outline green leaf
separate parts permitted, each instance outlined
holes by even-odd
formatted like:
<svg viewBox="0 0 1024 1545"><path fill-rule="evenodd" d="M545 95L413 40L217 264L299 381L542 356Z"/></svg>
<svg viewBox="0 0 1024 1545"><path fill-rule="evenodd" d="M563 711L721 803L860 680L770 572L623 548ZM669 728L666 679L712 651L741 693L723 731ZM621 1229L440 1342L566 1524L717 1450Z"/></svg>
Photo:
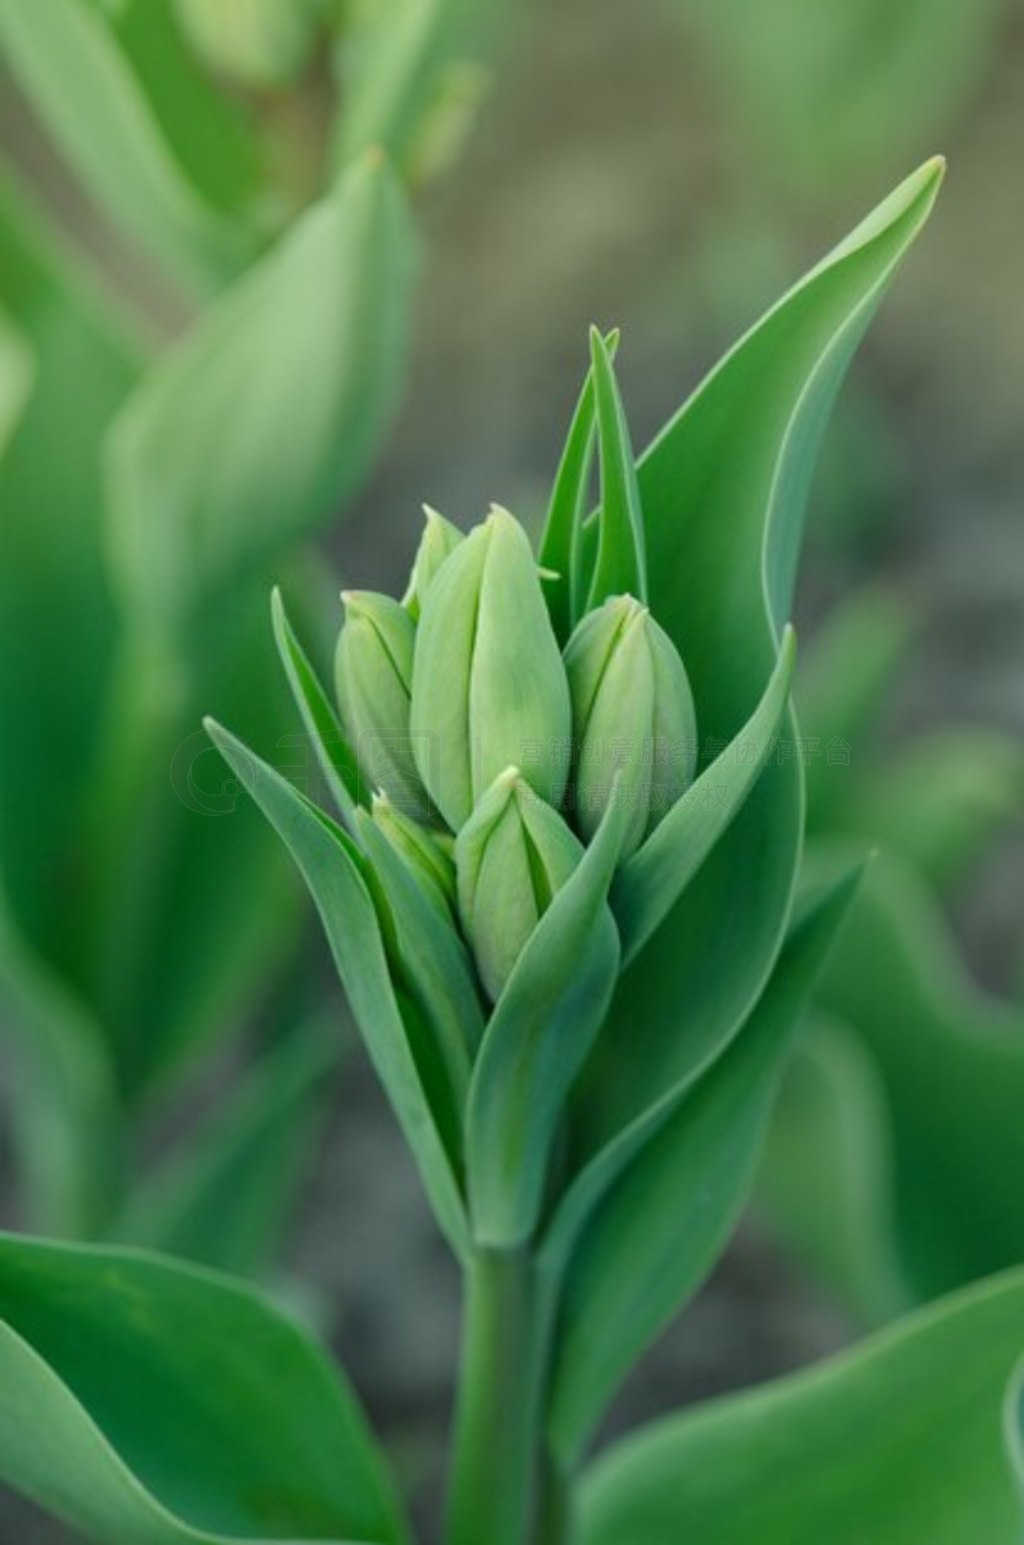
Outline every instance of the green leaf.
<svg viewBox="0 0 1024 1545"><path fill-rule="evenodd" d="M372 1060L419 1168L442 1231L460 1258L467 1250L467 1223L458 1184L439 1133L395 997L373 901L360 872L358 852L348 838L277 773L221 727L208 721L207 730L225 759L285 843L299 867L315 901L342 980Z"/></svg>
<svg viewBox="0 0 1024 1545"><path fill-rule="evenodd" d="M849 360L896 269L931 210L941 177L941 163L930 162L900 187L747 334L668 424L640 460L638 475L645 520L651 610L678 647L692 684L705 761L734 739L752 713L778 660L778 639L787 617L808 489L822 430ZM803 821L801 769L795 743L791 755L775 758L662 926L624 974L590 1085L580 1144L590 1153L721 1051L757 999L782 941L796 874Z"/></svg>
<svg viewBox="0 0 1024 1545"><path fill-rule="evenodd" d="M580 1235L581 1205L587 1206L578 1181L561 1206L545 1246L545 1258L556 1274L567 1266L550 1399L548 1434L552 1449L562 1466L572 1466L591 1437L612 1394L633 1363L699 1286L731 1235L754 1178L755 1164L799 1013L838 930L860 876L856 870L843 876L806 905L762 1000L730 1049L687 1093L664 1111L656 1130L632 1133L632 1157Z"/></svg>
<svg viewBox="0 0 1024 1545"><path fill-rule="evenodd" d="M0 38L7 63L59 151L104 215L162 271L168 273L191 294L201 295L223 280L242 258L234 231L199 198L172 157L143 94L104 17L86 0L38 0L28 9L18 0L0 0Z"/></svg>
<svg viewBox="0 0 1024 1545"><path fill-rule="evenodd" d="M0 309L0 458L20 417L33 388L36 366L32 348L24 334L4 312Z"/></svg>
<svg viewBox="0 0 1024 1545"><path fill-rule="evenodd" d="M254 118L203 69L185 43L170 0L124 0L114 8L109 22L170 150L203 199L237 219L245 214L259 193L264 168Z"/></svg>
<svg viewBox="0 0 1024 1545"><path fill-rule="evenodd" d="M554 577L545 580L545 591L556 634L563 645L567 642L573 626L572 589L579 531L588 507L590 477L595 439L595 416L593 372L588 370L572 419L554 483L539 548L538 564ZM614 359L620 335L616 329L605 340L609 358Z"/></svg>
<svg viewBox="0 0 1024 1545"><path fill-rule="evenodd" d="M182 1258L251 1278L262 1274L272 1260L289 1217L322 1118L331 1075L337 1071L340 1050L337 1026L325 1017L289 1031L279 1046L264 1054L216 1107L200 1129L187 1137L154 1171L135 1182L126 1206L107 1227L105 1235L119 1243L161 1250Z"/></svg>
<svg viewBox="0 0 1024 1545"><path fill-rule="evenodd" d="M999 833L1018 819L1024 800L1024 740L1019 736L973 726L936 731L919 737L898 752L890 754L852 780L842 829L868 833L881 849L902 855L930 884L946 890L963 877L991 845Z"/></svg>
<svg viewBox="0 0 1024 1545"><path fill-rule="evenodd" d="M881 1323L912 1307L913 1297L905 1278L896 1231L891 1121L884 1084L871 1053L848 1026L819 1010L808 1015L775 1109L758 1176L756 1206L788 1250L801 1261L831 1295L868 1323Z"/></svg>
<svg viewBox="0 0 1024 1545"><path fill-rule="evenodd" d="M334 190L304 215L274 249L230 288L152 368L118 419L110 442L107 468L112 521L110 532L112 564L126 604L146 626L186 637L196 615L213 606L226 590L334 512L363 479L392 414L405 356L414 241L402 190L378 153L354 165Z"/></svg>
<svg viewBox="0 0 1024 1545"><path fill-rule="evenodd" d="M408 1539L388 1477L352 1391L311 1342L256 1293L227 1279L142 1253L70 1247L0 1235L0 1475L4 1482L108 1545L222 1545L229 1540L335 1540L398 1545Z"/></svg>
<svg viewBox="0 0 1024 1545"><path fill-rule="evenodd" d="M1024 1259L1024 1194L1018 1180L1024 1169L1024 1012L987 996L968 978L944 920L914 874L892 856L877 862L851 915L848 930L823 979L819 996L826 1009L854 1028L878 1069L891 1118L897 1228L906 1272L917 1297L929 1297Z"/></svg>
<svg viewBox="0 0 1024 1545"><path fill-rule="evenodd" d="M684 1539L712 1545L859 1545L869 1540L891 1545L1018 1545L1024 1523L1024 1498L1013 1481L1001 1431L1000 1404L1024 1342L1024 1273L1018 1270L976 1285L896 1325L873 1340L810 1371L661 1421L616 1446L593 1467L583 1490L581 1545L620 1545L627 1539L650 1545L676 1545Z"/></svg>
<svg viewBox="0 0 1024 1545"><path fill-rule="evenodd" d="M272 593L272 618L276 645L294 698L307 733L314 747L318 764L334 802L349 829L353 832L356 807L369 805L370 796L362 778L355 756L348 744L333 706L288 619L280 590L276 586Z"/></svg>
<svg viewBox="0 0 1024 1545"><path fill-rule="evenodd" d="M857 771L865 762L865 745L883 711L896 674L905 661L916 623L912 610L895 595L873 589L860 590L840 605L815 638L795 689L800 721L815 744L815 754L807 758L808 824L815 828L845 829L851 796L858 782Z"/></svg>
<svg viewBox="0 0 1024 1545"><path fill-rule="evenodd" d="M344 28L336 59L340 109L335 130L333 152L335 165L341 167L373 145L382 147L403 171L413 170L419 157L417 142L426 117L450 75L454 54L462 49L476 21L475 12L486 12L487 0L389 0L388 7L369 6Z"/></svg>
<svg viewBox="0 0 1024 1545"><path fill-rule="evenodd" d="M31 1225L73 1237L88 1236L102 1223L109 1193L116 1183L122 1158L119 1148L120 1115L113 1068L100 1026L19 936L0 889L0 1015L5 1051L11 1051L10 1130L18 1161L19 1200Z"/></svg>
<svg viewBox="0 0 1024 1545"><path fill-rule="evenodd" d="M557 893L516 962L491 1017L474 1069L466 1120L467 1169L474 1237L479 1246L507 1250L523 1243L536 1227L541 1209L552 1143L566 1100L604 1018L619 967L619 942L607 903L608 891L631 811L619 780L600 826L578 867Z"/></svg>
<svg viewBox="0 0 1024 1545"><path fill-rule="evenodd" d="M710 764L659 823L640 850L631 857L614 881L612 899L627 964L654 934L742 805L764 768L787 706L795 656L795 635L789 627L784 634L777 662L760 703L733 743Z"/></svg>
<svg viewBox="0 0 1024 1545"><path fill-rule="evenodd" d="M611 595L630 594L646 602L648 588L644 544L644 521L633 450L625 414L607 347L597 328L591 328L591 373L600 452L601 486L595 566L590 583L586 610L595 609Z"/></svg>

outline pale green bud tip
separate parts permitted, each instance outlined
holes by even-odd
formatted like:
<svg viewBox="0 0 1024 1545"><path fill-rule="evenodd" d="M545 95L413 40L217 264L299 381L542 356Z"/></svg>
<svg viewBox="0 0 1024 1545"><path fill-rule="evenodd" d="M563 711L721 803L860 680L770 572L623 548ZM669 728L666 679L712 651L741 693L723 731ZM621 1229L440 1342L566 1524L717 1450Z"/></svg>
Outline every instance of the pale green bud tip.
<svg viewBox="0 0 1024 1545"><path fill-rule="evenodd" d="M210 69L241 86L257 89L278 88L292 84L306 65L322 27L323 15L319 0L174 0L178 21L193 50Z"/></svg>
<svg viewBox="0 0 1024 1545"><path fill-rule="evenodd" d="M502 769L515 762L527 782L550 804L559 804L567 783L571 750L571 710L565 673L528 538L514 516L494 506L485 521L473 529L442 566L426 595L417 638L411 719L421 777L451 828L458 831Z"/></svg>
<svg viewBox="0 0 1024 1545"><path fill-rule="evenodd" d="M481 981L492 1002L497 1000L521 952L553 898L579 863L584 848L559 814L537 796L516 767L508 767L499 774L456 839L455 852L459 914L464 932L472 947Z"/></svg>
<svg viewBox="0 0 1024 1545"><path fill-rule="evenodd" d="M622 771L630 815L622 856L633 853L691 783L696 765L697 731L693 699L685 668L671 640L642 604L629 595L612 597L580 622L566 648L565 661L573 705L573 735L576 759L573 805L576 827L588 840L594 835L609 801L616 772Z"/></svg>
<svg viewBox="0 0 1024 1545"><path fill-rule="evenodd" d="M464 540L464 534L454 524L428 505L424 505L425 524L405 595L401 601L415 621L419 620L426 595L438 572L446 560Z"/></svg>
<svg viewBox="0 0 1024 1545"><path fill-rule="evenodd" d="M335 671L337 696L343 724L364 776L370 784L385 791L401 811L422 821L437 818L417 773L410 732L410 696L416 628L407 612L393 598L368 591L345 591L342 596L346 614L337 645Z"/></svg>
<svg viewBox="0 0 1024 1545"><path fill-rule="evenodd" d="M374 821L433 902L447 915L456 902L456 883L454 858L430 831L398 810L384 793L375 793L372 800L372 815Z"/></svg>

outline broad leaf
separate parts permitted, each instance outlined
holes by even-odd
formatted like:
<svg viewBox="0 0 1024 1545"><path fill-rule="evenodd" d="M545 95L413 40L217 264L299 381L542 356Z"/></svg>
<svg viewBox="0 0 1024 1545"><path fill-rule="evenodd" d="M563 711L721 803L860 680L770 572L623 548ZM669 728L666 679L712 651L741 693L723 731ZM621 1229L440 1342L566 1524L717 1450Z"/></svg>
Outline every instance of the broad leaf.
<svg viewBox="0 0 1024 1545"><path fill-rule="evenodd" d="M109 1224L104 1235L120 1243L147 1247L250 1278L260 1275L272 1260L293 1207L323 1117L332 1074L337 1070L340 1052L339 1029L325 1018L292 1029L279 1046L264 1054L173 1153L135 1183L126 1206Z"/></svg>
<svg viewBox="0 0 1024 1545"><path fill-rule="evenodd" d="M457 1180L441 1138L392 988L375 908L360 871L355 845L292 786L220 726L208 722L209 733L232 770L277 831L297 863L315 901L342 980L372 1060L417 1163L440 1226L458 1255L466 1254L467 1224Z"/></svg>
<svg viewBox="0 0 1024 1545"><path fill-rule="evenodd" d="M677 643L692 681L705 760L733 740L761 697L777 659L779 637L788 613L806 499L821 433L849 360L889 282L935 201L942 165L932 162L906 181L736 346L644 453L638 471L645 520L652 611ZM783 937L799 858L803 803L798 749L794 743L765 770L747 801L660 929L623 976L588 1106L590 1129L582 1138L591 1150L719 1053L756 1001Z"/></svg>
<svg viewBox="0 0 1024 1545"><path fill-rule="evenodd" d="M154 366L117 420L108 456L112 562L126 605L143 623L186 639L197 614L214 606L227 589L324 520L358 486L375 454L394 406L405 353L414 243L408 211L397 181L379 154L366 155L323 200L308 211L270 253L238 280Z"/></svg>
<svg viewBox="0 0 1024 1545"><path fill-rule="evenodd" d="M474 1236L479 1245L507 1250L523 1243L536 1227L542 1203L552 1143L568 1095L601 1027L619 967L619 940L607 903L608 891L631 810L620 781L595 836L572 876L556 895L520 954L490 1019L474 1069L467 1115L467 1168Z"/></svg>
<svg viewBox="0 0 1024 1545"><path fill-rule="evenodd" d="M905 1279L896 1231L892 1121L883 1081L872 1055L849 1027L820 1010L809 1013L783 1084L760 1165L755 1204L787 1247L833 1296L868 1323L881 1323L912 1307L913 1295Z"/></svg>
<svg viewBox="0 0 1024 1545"><path fill-rule="evenodd" d="M571 1226L577 1199L571 1194L555 1220L546 1253L556 1272L568 1261L550 1400L548 1439L561 1465L573 1465L593 1432L617 1386L637 1358L698 1287L728 1240L753 1182L756 1161L800 1010L845 914L860 873L837 880L810 903L794 929L763 999L728 1052L699 1081L638 1150L577 1241Z"/></svg>
<svg viewBox="0 0 1024 1545"><path fill-rule="evenodd" d="M349 1387L305 1336L254 1292L223 1278L142 1253L70 1247L0 1236L0 1479L107 1545L222 1545L225 1540L355 1541L397 1545L408 1538L382 1462Z"/></svg>
<svg viewBox="0 0 1024 1545"><path fill-rule="evenodd" d="M918 1297L929 1297L984 1274L1019 1262L1024 1256L1024 1195L1019 1181L1024 1168L1024 1012L985 996L966 976L946 926L913 873L891 857L879 861L851 914L847 933L822 981L820 1001L855 1030L875 1062L892 1116L891 1135L898 1234L909 1279Z"/></svg>
<svg viewBox="0 0 1024 1545"><path fill-rule="evenodd" d="M127 60L99 9L85 0L37 0L28 8L18 0L0 0L0 41L8 64L55 144L100 209L133 244L144 251L154 266L194 293L202 294L226 277L240 260L235 232L195 192L172 157Z"/></svg>
<svg viewBox="0 0 1024 1545"><path fill-rule="evenodd" d="M977 1285L908 1319L837 1359L791 1378L662 1421L619 1444L597 1462L584 1484L581 1545L619 1545L631 1539L647 1545L677 1545L682 1539L715 1545L859 1545L869 1541L893 1545L1018 1545L1024 1526L1024 1493L1015 1482L1005 1444L1001 1408L1007 1383L1024 1350L1024 1273L1018 1270ZM1006 1425L1016 1427L1019 1454L1019 1411Z"/></svg>

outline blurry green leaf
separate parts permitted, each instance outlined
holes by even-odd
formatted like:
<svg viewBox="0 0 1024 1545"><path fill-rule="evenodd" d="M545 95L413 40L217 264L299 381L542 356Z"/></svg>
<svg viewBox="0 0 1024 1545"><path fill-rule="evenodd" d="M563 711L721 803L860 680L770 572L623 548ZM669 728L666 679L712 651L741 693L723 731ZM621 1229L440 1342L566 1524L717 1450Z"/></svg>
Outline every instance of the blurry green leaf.
<svg viewBox="0 0 1024 1545"><path fill-rule="evenodd" d="M678 646L693 687L705 764L734 739L753 711L777 662L779 637L787 618L806 498L820 436L847 365L889 282L932 207L941 178L941 163L931 161L908 179L744 337L668 424L640 460L638 471L645 521L652 610ZM801 771L795 743L767 767L746 802L661 927L624 974L587 1095L591 1130L579 1135L590 1153L720 1051L756 1001L782 940L795 877L803 822ZM686 999L680 1003L675 983L686 980ZM792 719L783 733L796 740Z"/></svg>
<svg viewBox="0 0 1024 1545"><path fill-rule="evenodd" d="M5 313L0 309L0 458L32 391L35 373L34 355L26 338Z"/></svg>
<svg viewBox="0 0 1024 1545"><path fill-rule="evenodd" d="M124 0L113 9L111 25L172 152L203 198L237 218L258 194L263 170L255 125L247 119L240 104L217 86L185 45L169 0Z"/></svg>
<svg viewBox="0 0 1024 1545"><path fill-rule="evenodd" d="M362 877L354 844L289 784L219 725L208 723L210 735L233 771L279 834L298 865L315 900L338 969L373 1062L418 1165L441 1229L459 1256L466 1255L467 1225L457 1182L439 1134L394 996L374 906Z"/></svg>
<svg viewBox="0 0 1024 1545"><path fill-rule="evenodd" d="M949 888L983 855L1003 828L1020 819L1024 807L1024 738L972 726L938 731L919 737L857 778L850 790L845 828L869 833L883 851L892 851L910 862L927 881L939 888Z"/></svg>
<svg viewBox="0 0 1024 1545"><path fill-rule="evenodd" d="M724 8L712 0L679 5L689 28L696 28L713 79L739 121L746 166L752 162L786 191L820 200L854 177L876 177L944 131L979 84L993 55L1006 12L1000 0L981 0L967 7L957 0L849 0L841 5L821 5L815 0L779 0L769 8L756 0L742 0Z"/></svg>
<svg viewBox="0 0 1024 1545"><path fill-rule="evenodd" d="M799 1012L839 928L859 878L859 871L844 876L810 903L791 934L769 986L748 1023L726 1053L665 1116L605 1197L577 1242L577 1199L571 1190L554 1221L547 1249L557 1272L561 1260L569 1261L562 1306L557 1360L553 1376L548 1429L551 1446L561 1464L572 1466L594 1431L612 1394L635 1360L695 1291L728 1241L753 1180L755 1164Z"/></svg>
<svg viewBox="0 0 1024 1545"><path fill-rule="evenodd" d="M115 627L105 581L100 545L99 443L138 370L135 348L85 285L82 273L0 163L0 302L13 320L34 363L33 389L12 426L0 466L0 849L8 899L21 931L47 958L62 960L77 925L71 905L53 906L54 894L68 896L72 878L66 866L92 765Z"/></svg>
<svg viewBox="0 0 1024 1545"><path fill-rule="evenodd" d="M172 0L177 16L198 56L213 70L239 86L254 89L281 89L293 83L308 62L325 15L322 0Z"/></svg>
<svg viewBox="0 0 1024 1545"><path fill-rule="evenodd" d="M645 557L643 517L631 439L607 346L596 328L590 328L591 374L600 456L601 488L596 552L586 608L592 610L612 595L630 594L640 601L646 601L648 588Z"/></svg>
<svg viewBox="0 0 1024 1545"><path fill-rule="evenodd" d="M224 1545L227 1540L354 1540L396 1545L408 1538L382 1461L349 1388L312 1343L256 1293L226 1279L146 1254L38 1243L5 1236L0 1244L0 1479L109 1545Z"/></svg>
<svg viewBox="0 0 1024 1545"><path fill-rule="evenodd" d="M620 780L596 834L575 871L557 892L516 962L491 1017L474 1068L466 1121L467 1167L474 1235L478 1245L507 1250L523 1243L538 1224L552 1142L570 1090L601 1027L619 967L618 939L606 898L631 811Z"/></svg>
<svg viewBox="0 0 1024 1545"><path fill-rule="evenodd" d="M859 591L839 606L817 635L797 683L796 700L802 726L817 745L818 755L807 758L808 825L843 830L847 821L850 798L867 757L867 743L890 695L894 676L904 660L915 624L913 611L892 594L869 589Z"/></svg>
<svg viewBox="0 0 1024 1545"><path fill-rule="evenodd" d="M795 635L788 627L783 636L778 659L761 701L733 743L718 756L667 813L637 853L625 864L614 882L612 900L627 962L643 947L672 908L727 827L762 772L786 710L795 657Z"/></svg>
<svg viewBox="0 0 1024 1545"><path fill-rule="evenodd" d="M10 1050L9 1123L18 1163L19 1199L30 1227L75 1237L87 1236L104 1222L111 1193L116 1191L120 1165L120 1117L112 1067L100 1027L19 938L0 891L0 1029L6 1053Z"/></svg>
<svg viewBox="0 0 1024 1545"><path fill-rule="evenodd" d="M231 288L151 370L123 412L114 430L108 460L112 561L125 601L150 626L185 635L194 614L286 545L307 534L353 492L364 477L394 407L405 353L414 239L401 189L378 154L353 166L335 190L308 212L266 257Z"/></svg>
<svg viewBox="0 0 1024 1545"><path fill-rule="evenodd" d="M907 1275L917 1296L928 1297L1024 1259L1024 1120L1024 1012L989 998L967 979L949 932L928 894L911 872L890 855L876 863L852 912L844 938L824 976L818 997L828 1010L853 1027L876 1062L891 1113L897 1223Z"/></svg>
<svg viewBox="0 0 1024 1545"><path fill-rule="evenodd" d="M371 146L381 146L404 171L417 159L417 139L447 82L450 88L453 55L464 47L469 34L488 9L488 0L365 0L346 21L337 50L336 70L340 108L334 139L334 160L339 168Z"/></svg>
<svg viewBox="0 0 1024 1545"><path fill-rule="evenodd" d="M30 7L17 0L0 0L0 37L5 59L57 148L99 208L128 240L144 251L159 271L166 271L190 293L203 294L226 277L240 260L236 232L197 197L172 157L138 83L107 22L87 0L34 0Z"/></svg>
<svg viewBox="0 0 1024 1545"><path fill-rule="evenodd" d="M272 1260L296 1198L314 1139L321 1125L331 1074L337 1070L340 1045L337 1026L325 1018L290 1031L280 1045L265 1053L244 1078L219 1101L205 1123L151 1173L134 1184L126 1208L109 1223L104 1235L121 1243L151 1248L247 1277L259 1276Z"/></svg>
<svg viewBox="0 0 1024 1545"><path fill-rule="evenodd" d="M757 1205L786 1245L834 1296L868 1322L883 1322L910 1307L913 1298L904 1278L894 1219L894 1172L891 1149L891 1118L884 1085L871 1055L850 1028L818 1011L810 1014L789 1067L773 1117L758 1176Z"/></svg>
<svg viewBox="0 0 1024 1545"><path fill-rule="evenodd" d="M809 1371L659 1422L619 1444L597 1461L584 1487L581 1538L583 1545L621 1545L628 1539L648 1545L676 1545L683 1539L706 1545L912 1545L1018 1545L1024 1523L1024 1500L1014 1483L1001 1429L1000 1408L1007 1381L1024 1348L1024 1272L993 1278L919 1313L848 1353Z"/></svg>

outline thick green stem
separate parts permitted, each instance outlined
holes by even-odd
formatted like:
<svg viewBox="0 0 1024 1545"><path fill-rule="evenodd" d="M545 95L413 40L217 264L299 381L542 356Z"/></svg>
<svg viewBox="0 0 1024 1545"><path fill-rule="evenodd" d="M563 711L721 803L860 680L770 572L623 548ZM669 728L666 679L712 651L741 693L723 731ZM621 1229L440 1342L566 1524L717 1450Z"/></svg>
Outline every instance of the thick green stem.
<svg viewBox="0 0 1024 1545"><path fill-rule="evenodd" d="M541 1489L541 1440L542 1398L548 1358L552 1312L551 1295L528 1252L503 1253L480 1251L467 1273L463 1350L456 1413L453 1462L446 1543L454 1545L530 1545Z"/></svg>

